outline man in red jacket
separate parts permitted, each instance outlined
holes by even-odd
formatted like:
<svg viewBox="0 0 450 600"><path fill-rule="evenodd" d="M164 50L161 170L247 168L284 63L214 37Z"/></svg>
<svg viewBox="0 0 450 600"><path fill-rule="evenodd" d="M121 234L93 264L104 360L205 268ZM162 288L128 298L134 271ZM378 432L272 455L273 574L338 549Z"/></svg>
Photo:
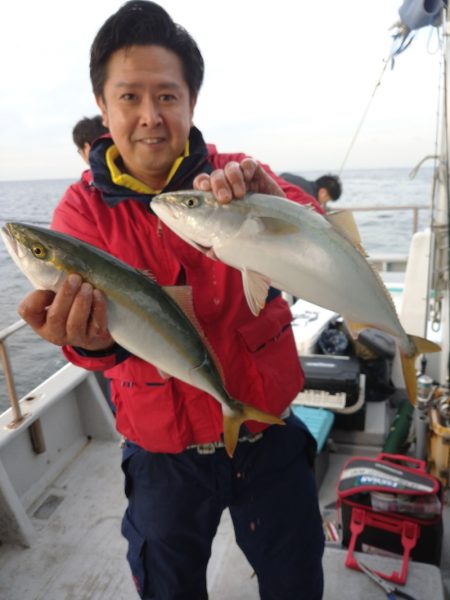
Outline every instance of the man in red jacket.
<svg viewBox="0 0 450 600"><path fill-rule="evenodd" d="M110 134L95 141L90 153L90 171L68 189L54 213L52 226L110 252L134 267L151 271L161 285L187 285L192 288L193 308L203 332L222 366L225 386L232 397L285 419L286 427L247 422L242 428L234 457L230 460L223 446L221 408L211 396L176 379L163 377L156 368L119 347L109 335L105 297L76 275L71 275L57 294L35 290L21 304L20 313L43 338L62 347L69 361L89 369L103 370L111 382L111 397L115 407L117 427L126 439L123 461L128 506L121 529L129 544L128 558L140 598L200 600L207 598L206 573L212 542L223 510L229 507L239 544L257 574L261 597L265 600L320 600L323 586L321 562L323 537L313 472L315 442L302 422L289 413L289 405L304 383L290 325L291 313L277 290L271 290L264 311L255 318L247 308L239 272L203 255L159 223L151 208L151 197L162 191L193 188L212 191L222 203L242 198L248 190L284 196L318 208L313 198L275 176L269 168L242 154L219 154L214 147L206 145L199 130L193 124L193 114L203 75L203 60L195 41L157 4L143 0L131 0L105 22L92 44L90 70L94 94Z"/></svg>

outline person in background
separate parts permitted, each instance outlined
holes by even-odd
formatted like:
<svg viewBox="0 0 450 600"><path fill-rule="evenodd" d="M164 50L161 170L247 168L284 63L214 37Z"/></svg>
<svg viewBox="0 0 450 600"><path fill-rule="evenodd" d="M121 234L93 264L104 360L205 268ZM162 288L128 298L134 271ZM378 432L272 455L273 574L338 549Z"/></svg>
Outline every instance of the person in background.
<svg viewBox="0 0 450 600"><path fill-rule="evenodd" d="M329 174L323 175L315 180L311 181L299 176L288 173L283 173L279 176L287 181L294 184L315 198L321 205L324 210L326 210L326 204L330 201L334 201L338 200L342 193L342 184L338 176Z"/></svg>
<svg viewBox="0 0 450 600"><path fill-rule="evenodd" d="M296 350L289 307L277 290L271 289L265 309L254 318L244 297L240 272L200 253L159 222L150 205L154 195L164 191L192 188L212 192L220 202L238 201L249 191L272 194L321 209L313 198L276 176L268 167L242 153L224 154L205 142L194 122L194 112L204 73L204 61L196 42L160 5L146 0L130 0L104 22L91 46L90 73L94 94L110 134L94 141L89 157L91 170L85 171L81 181L70 186L54 212L52 227L99 247L140 270L151 272L161 286L187 285L191 287L193 311L222 368L225 386L231 396L282 418L286 426L269 426L249 421L243 425L233 458L228 457L223 444L222 409L213 397L173 377L164 377L156 368L119 347L108 332L106 297L72 273L56 295L44 290L31 292L22 302L18 312L42 338L62 346L65 356L76 365L103 372L110 380L118 430L126 438L122 460L128 504L121 530L128 542L128 560L140 598L147 600L208 600L206 571L212 544L223 510L229 507L237 542L255 571L262 600L321 600L323 591L322 557L324 540L313 467L317 444L305 425L290 410L290 404L303 386L304 378ZM235 67L230 65L230 82Z"/></svg>
<svg viewBox="0 0 450 600"><path fill-rule="evenodd" d="M94 141L99 137L109 132L108 129L103 124L102 117L101 115L97 115L91 118L85 117L77 122L72 131L72 135L73 141L77 148L77 151L85 162L89 165L89 152Z"/></svg>

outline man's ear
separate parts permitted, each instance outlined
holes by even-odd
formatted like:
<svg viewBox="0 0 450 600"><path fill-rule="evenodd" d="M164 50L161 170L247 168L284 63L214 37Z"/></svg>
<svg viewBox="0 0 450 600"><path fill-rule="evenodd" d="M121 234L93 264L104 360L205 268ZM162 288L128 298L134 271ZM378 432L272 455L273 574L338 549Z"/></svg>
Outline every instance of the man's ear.
<svg viewBox="0 0 450 600"><path fill-rule="evenodd" d="M108 128L109 127L108 122L106 106L104 99L101 95L95 97L96 102L98 106L100 109L102 117L102 122L104 126Z"/></svg>
<svg viewBox="0 0 450 600"><path fill-rule="evenodd" d="M191 95L190 99L191 117L191 126L193 126L193 123L194 111L197 101L197 95L193 96Z"/></svg>

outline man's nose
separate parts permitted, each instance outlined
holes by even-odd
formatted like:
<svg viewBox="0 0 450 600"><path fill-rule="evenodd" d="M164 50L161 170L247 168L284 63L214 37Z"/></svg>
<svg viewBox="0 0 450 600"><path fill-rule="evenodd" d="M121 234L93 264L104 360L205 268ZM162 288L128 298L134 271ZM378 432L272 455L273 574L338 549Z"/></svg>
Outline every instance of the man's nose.
<svg viewBox="0 0 450 600"><path fill-rule="evenodd" d="M160 110L158 105L153 98L147 97L142 99L141 106L141 125L149 127L154 127L162 122L162 118Z"/></svg>

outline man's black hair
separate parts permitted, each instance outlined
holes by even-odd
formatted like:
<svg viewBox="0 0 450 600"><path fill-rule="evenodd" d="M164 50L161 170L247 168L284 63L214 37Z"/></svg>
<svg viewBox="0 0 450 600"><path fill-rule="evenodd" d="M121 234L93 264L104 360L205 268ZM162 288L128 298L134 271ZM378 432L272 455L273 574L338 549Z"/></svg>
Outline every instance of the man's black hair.
<svg viewBox="0 0 450 600"><path fill-rule="evenodd" d="M73 140L78 149L83 150L85 143L92 144L95 139L108 132L108 129L103 124L101 115L98 115L91 118L87 117L82 118L81 120L77 122L72 131Z"/></svg>
<svg viewBox="0 0 450 600"><path fill-rule="evenodd" d="M133 46L156 45L161 46L175 53L179 58L182 64L184 77L192 97L197 97L203 80L204 70L204 64L202 56L196 42L184 28L174 22L168 13L160 6L154 2L143 0L131 0L126 3L114 14L108 18L98 32L91 46L90 75L94 96L103 96L107 64L112 54L120 49Z"/></svg>
<svg viewBox="0 0 450 600"><path fill-rule="evenodd" d="M338 176L332 175L325 175L320 177L315 181L319 189L324 187L328 192L330 196L333 201L338 199L341 195L342 191L342 185L340 180Z"/></svg>

